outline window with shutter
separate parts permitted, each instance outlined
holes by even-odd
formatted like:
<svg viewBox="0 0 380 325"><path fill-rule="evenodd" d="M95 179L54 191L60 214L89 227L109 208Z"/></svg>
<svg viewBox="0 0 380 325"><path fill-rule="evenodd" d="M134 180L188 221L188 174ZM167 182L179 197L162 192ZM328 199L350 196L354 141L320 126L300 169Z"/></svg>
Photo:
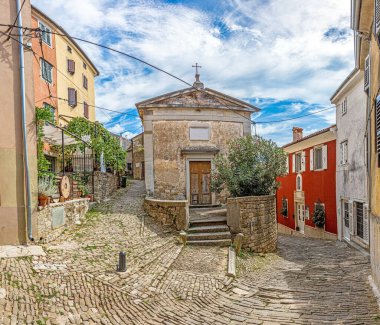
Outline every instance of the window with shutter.
<svg viewBox="0 0 380 325"><path fill-rule="evenodd" d="M368 55L365 60L365 64L364 79L364 89L365 91L369 91L370 77L370 56Z"/></svg>
<svg viewBox="0 0 380 325"><path fill-rule="evenodd" d="M380 97L379 95L376 99L376 103L375 122L375 133L376 131L375 138L375 148L377 153L378 159L378 166L380 169Z"/></svg>
<svg viewBox="0 0 380 325"><path fill-rule="evenodd" d="M89 108L87 103L85 102L83 103L84 107L84 118L85 116L88 120L89 116Z"/></svg>
<svg viewBox="0 0 380 325"><path fill-rule="evenodd" d="M314 149L310 149L310 153L309 151L310 157L310 169L311 171L314 170Z"/></svg>
<svg viewBox="0 0 380 325"><path fill-rule="evenodd" d="M340 161L341 165L346 165L348 162L348 142L347 140L340 143Z"/></svg>
<svg viewBox="0 0 380 325"><path fill-rule="evenodd" d="M83 87L86 89L88 89L88 80L86 76L84 74L83 77Z"/></svg>
<svg viewBox="0 0 380 325"><path fill-rule="evenodd" d="M326 170L328 167L328 154L327 145L323 145L322 148L322 169Z"/></svg>
<svg viewBox="0 0 380 325"><path fill-rule="evenodd" d="M41 38L44 43L51 47L51 29L44 24L44 23L40 21L39 23L39 27L41 31Z"/></svg>
<svg viewBox="0 0 380 325"><path fill-rule="evenodd" d="M357 202L355 202L355 207L356 225L356 234L358 237L363 238L364 233L363 224L364 211L363 210L363 203Z"/></svg>
<svg viewBox="0 0 380 325"><path fill-rule="evenodd" d="M319 147L314 149L314 166L315 170L322 170L323 168L323 156L322 147Z"/></svg>
<svg viewBox="0 0 380 325"><path fill-rule="evenodd" d="M52 70L53 66L49 63L43 59L40 59L41 71L41 77L46 81L50 83L52 83Z"/></svg>
<svg viewBox="0 0 380 325"><path fill-rule="evenodd" d="M343 101L341 105L342 105L342 115L345 115L347 112L347 96Z"/></svg>
<svg viewBox="0 0 380 325"><path fill-rule="evenodd" d="M75 61L70 59L68 59L67 62L68 71L70 74L74 74L75 72Z"/></svg>
<svg viewBox="0 0 380 325"><path fill-rule="evenodd" d="M295 172L299 173L302 169L302 153L300 152L296 154L295 155Z"/></svg>
<svg viewBox="0 0 380 325"><path fill-rule="evenodd" d="M73 88L68 88L68 102L69 106L74 107L77 105L77 91Z"/></svg>

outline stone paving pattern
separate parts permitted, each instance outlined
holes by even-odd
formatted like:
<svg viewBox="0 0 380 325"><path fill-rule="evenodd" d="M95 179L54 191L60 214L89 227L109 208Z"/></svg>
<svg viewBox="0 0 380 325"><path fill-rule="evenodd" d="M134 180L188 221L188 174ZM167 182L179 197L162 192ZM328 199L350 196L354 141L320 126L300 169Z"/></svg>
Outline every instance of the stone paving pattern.
<svg viewBox="0 0 380 325"><path fill-rule="evenodd" d="M237 261L237 278L226 278L227 248L212 247L180 246L173 230L161 226L145 215L142 208L144 188L142 182L133 182L129 188L119 190L111 200L100 205L87 215L83 224L65 232L60 238L44 246L46 256L0 259L0 324L184 324L188 325L219 324L380 324L379 307L368 283L370 269L368 257L342 243L284 236L279 237L278 252L271 254L254 254L243 251ZM126 251L128 272L115 273L119 250Z"/></svg>

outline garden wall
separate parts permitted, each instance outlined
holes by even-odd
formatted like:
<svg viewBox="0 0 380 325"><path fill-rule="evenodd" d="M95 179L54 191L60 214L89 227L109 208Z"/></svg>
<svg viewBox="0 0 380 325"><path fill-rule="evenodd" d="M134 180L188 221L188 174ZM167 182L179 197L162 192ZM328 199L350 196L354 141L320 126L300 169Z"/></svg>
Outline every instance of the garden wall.
<svg viewBox="0 0 380 325"><path fill-rule="evenodd" d="M97 201L102 201L110 197L111 195L118 187L119 178L115 175L110 173L106 173L98 171L94 171L94 199Z"/></svg>
<svg viewBox="0 0 380 325"><path fill-rule="evenodd" d="M37 219L37 225L38 235L35 241L49 242L61 235L64 230L80 223L88 210L90 198L82 198L59 203L53 203L44 207L36 213Z"/></svg>
<svg viewBox="0 0 380 325"><path fill-rule="evenodd" d="M149 198L146 198L144 204L144 208L147 214L162 224L175 227L178 230L187 230L189 222L189 205L187 200L161 200Z"/></svg>
<svg viewBox="0 0 380 325"><path fill-rule="evenodd" d="M268 196L253 196L227 199L227 223L232 234L242 233L244 235L242 247L258 253L264 253L275 252L277 248L277 231L276 208L276 200L274 195Z"/></svg>

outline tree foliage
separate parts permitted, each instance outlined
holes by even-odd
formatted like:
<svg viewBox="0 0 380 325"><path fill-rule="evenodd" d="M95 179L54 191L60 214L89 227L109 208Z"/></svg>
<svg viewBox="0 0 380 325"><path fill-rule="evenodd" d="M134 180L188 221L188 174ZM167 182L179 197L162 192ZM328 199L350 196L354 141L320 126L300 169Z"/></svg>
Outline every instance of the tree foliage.
<svg viewBox="0 0 380 325"><path fill-rule="evenodd" d="M67 126L67 130L80 137L89 136L92 148L98 160L103 152L105 162L107 166L115 170L121 171L125 170L126 162L126 153L120 145L119 140L113 136L111 134L104 126L97 122L93 123L82 117L78 117L72 119ZM79 144L75 146L83 151L83 146Z"/></svg>
<svg viewBox="0 0 380 325"><path fill-rule="evenodd" d="M315 209L313 215L313 222L317 227L322 228L324 227L326 219L325 214L324 206L319 202L315 205Z"/></svg>
<svg viewBox="0 0 380 325"><path fill-rule="evenodd" d="M273 194L278 186L277 177L286 173L286 156L282 149L277 146L273 141L264 139L258 136L248 136L230 142L228 148L226 155L218 155L214 161L215 165L215 169L212 174L212 184L213 190L219 192L225 188L228 190L233 197L265 195Z"/></svg>

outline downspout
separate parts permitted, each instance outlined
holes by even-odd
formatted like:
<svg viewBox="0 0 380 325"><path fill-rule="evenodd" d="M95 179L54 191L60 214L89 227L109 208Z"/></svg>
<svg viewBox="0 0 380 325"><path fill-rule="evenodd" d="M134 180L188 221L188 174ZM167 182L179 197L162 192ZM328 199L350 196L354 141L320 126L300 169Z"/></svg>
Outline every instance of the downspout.
<svg viewBox="0 0 380 325"><path fill-rule="evenodd" d="M22 25L22 15L20 11L21 7L20 0L16 0L17 12L19 12L18 19L19 45L19 63L20 67L21 95L22 124L23 137L24 147L24 159L25 181L26 190L27 210L27 231L28 237L30 241L34 241L32 227L32 218L31 195L30 182L29 167L27 134L26 115L26 109L25 86L25 77L24 58L23 31L21 27Z"/></svg>

